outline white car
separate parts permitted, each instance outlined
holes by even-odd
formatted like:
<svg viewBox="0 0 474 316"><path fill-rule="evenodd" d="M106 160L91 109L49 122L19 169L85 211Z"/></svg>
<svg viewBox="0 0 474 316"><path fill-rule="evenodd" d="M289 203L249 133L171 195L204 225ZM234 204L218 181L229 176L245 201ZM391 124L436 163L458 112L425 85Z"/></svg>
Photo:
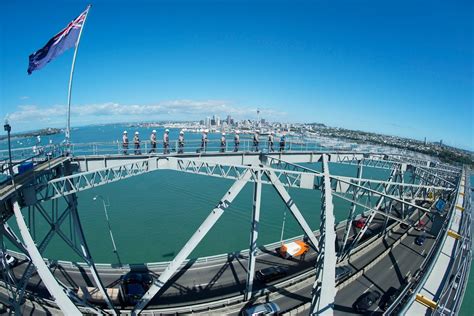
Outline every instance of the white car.
<svg viewBox="0 0 474 316"><path fill-rule="evenodd" d="M11 256L12 255L6 254L4 256L6 264L8 264L9 267L13 267L16 264L17 260L16 258ZM1 264L2 268L6 268L3 265L3 261L2 259L0 266Z"/></svg>
<svg viewBox="0 0 474 316"><path fill-rule="evenodd" d="M280 311L280 309L278 305L272 302L261 304L260 304L252 306L242 311L242 315L247 316L274 315L278 315Z"/></svg>

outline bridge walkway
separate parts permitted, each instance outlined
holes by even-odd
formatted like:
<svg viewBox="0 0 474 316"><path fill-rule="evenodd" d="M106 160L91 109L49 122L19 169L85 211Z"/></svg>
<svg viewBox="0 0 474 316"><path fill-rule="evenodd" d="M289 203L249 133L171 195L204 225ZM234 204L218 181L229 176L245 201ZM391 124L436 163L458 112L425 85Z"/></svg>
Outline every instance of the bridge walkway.
<svg viewBox="0 0 474 316"><path fill-rule="evenodd" d="M0 200L4 200L11 196L15 191L21 189L25 184L30 184L32 180L41 176L47 172L62 164L66 161L71 159L68 157L58 157L50 160L46 160L35 165L33 169L20 174L15 174L13 178L14 182L11 181L11 178L3 182L0 186Z"/></svg>

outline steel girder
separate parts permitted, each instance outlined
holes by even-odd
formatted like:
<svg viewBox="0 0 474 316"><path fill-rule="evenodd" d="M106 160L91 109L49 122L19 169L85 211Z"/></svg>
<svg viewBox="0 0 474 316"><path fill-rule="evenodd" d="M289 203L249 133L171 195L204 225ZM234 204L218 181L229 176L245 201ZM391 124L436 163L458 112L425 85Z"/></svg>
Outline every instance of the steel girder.
<svg viewBox="0 0 474 316"><path fill-rule="evenodd" d="M26 291L29 280L33 273L37 270L43 269L42 265L45 261L39 262L37 257L34 261L32 256L42 253L55 235L61 237L65 242L72 249L86 262L90 269L93 278L97 287L102 294L112 314L116 314L114 307L99 277L87 244L85 238L80 221L77 209L77 200L75 194L69 194L63 197L66 205L64 209L59 209L59 199L51 200L51 212L46 211L42 203L38 202L29 206L27 214L28 226L24 220L20 210L15 216L23 239L26 245L10 230L10 238L19 249L24 251L25 255L30 258L25 270L21 278L17 283L16 290L16 294L19 298L18 301L22 302ZM79 299L75 293L65 285L58 280L56 282L72 303L81 307L81 309L89 313L100 314L104 314L104 312ZM36 228L38 216L42 216L49 228L42 240L36 240ZM64 311L65 304L62 296L55 292L59 289L55 284L49 284L53 287L48 287L49 292L56 300L60 308ZM57 172L61 174L66 174L71 173L71 165L66 161ZM51 273L47 267L48 271L38 272L46 285L43 277L49 278ZM69 218L69 234L62 231L62 226ZM27 246L31 239L34 244ZM66 187L69 189L70 184L66 182ZM26 235L23 226L26 226ZM58 302L58 296L61 301Z"/></svg>
<svg viewBox="0 0 474 316"><path fill-rule="evenodd" d="M140 175L157 169L161 159L167 159L156 157L118 165L102 169L74 174L56 178L52 180L48 181L46 185L38 185L37 190L38 200L48 200L57 198L110 183L131 177Z"/></svg>
<svg viewBox="0 0 474 316"><path fill-rule="evenodd" d="M245 300L249 300L253 294L252 290L255 273L255 264L257 252L257 241L260 222L261 191L262 187L261 179L262 173L261 171L256 171L256 181L254 184L253 201L253 205L251 227L250 241L249 250L249 256L247 274L246 289L245 296Z"/></svg>
<svg viewBox="0 0 474 316"><path fill-rule="evenodd" d="M346 246L352 225L356 215L355 212L357 205L354 201L358 200L359 192L360 188L356 190L354 190L353 197L353 201L351 204L350 210L349 214L347 218L344 236L343 237L343 241L340 252L341 253L343 252ZM360 161L358 168L357 175L358 179L357 184L360 185L360 178L362 177L363 171L363 165Z"/></svg>
<svg viewBox="0 0 474 316"><path fill-rule="evenodd" d="M351 243L348 249L342 251L342 256L340 256L340 260L343 260L350 255L352 251L357 245L367 230L370 226L377 213L381 214L387 217L391 217L400 221L401 221L398 217L393 217L387 213L379 210L386 197L382 195L379 198L375 206L372 210L362 228L358 233ZM383 193L387 193L391 190L393 190L397 187L392 184L383 187ZM389 182L393 182L397 175L398 171L395 169L393 169L389 178ZM353 202L359 205L361 205L356 202Z"/></svg>
<svg viewBox="0 0 474 316"><path fill-rule="evenodd" d="M250 254L247 275L247 290L245 296L246 300L250 298L252 294L252 288L255 271L255 258L257 247L256 243L257 239L260 208L262 177L263 173L268 177L270 182L293 215L309 239L315 249L319 250L319 243L314 234L294 202L275 173L271 170L265 170L257 167L256 170L248 169L235 182L211 213L185 245L173 260L136 305L132 313L134 315L138 315L160 291L181 266L181 265L218 220L225 210L232 202L242 189L247 182L255 182L254 193L254 205L252 217Z"/></svg>
<svg viewBox="0 0 474 316"><path fill-rule="evenodd" d="M241 179L236 180L209 215L172 261L169 264L159 278L155 280L153 284L137 303L132 311L132 315L138 315L160 291L163 287L170 279L199 243L210 230L233 201L253 175L251 171L248 170L243 174Z"/></svg>
<svg viewBox="0 0 474 316"><path fill-rule="evenodd" d="M34 243L36 251L40 254L44 251L53 237L57 235L87 263L97 287L103 293L106 303L108 297L95 268L93 261L87 246L78 215L76 205L75 195L64 197L68 205L60 212L58 200L52 200L51 215L49 215L42 205L38 203L28 208L28 230L29 236L25 236L22 232L22 237L26 245L27 241L25 238L31 238ZM72 302L80 307L83 311L94 314L105 314L105 312L93 306L77 297L76 293L70 289L67 285L63 284L58 280L57 282ZM37 262L30 260L27 264L26 269L17 285L17 292L19 292L20 302L23 300L29 280L33 273L38 270ZM33 214L38 214L42 216L50 228L44 237L41 241L34 241L36 220L37 215ZM60 228L69 220L70 229L69 236ZM115 314L114 306L109 300L108 304L112 314ZM31 249L27 248L27 252L25 254L31 258ZM56 294L48 288L52 296L56 298ZM18 215L16 216L17 222L19 221ZM43 282L43 275L40 275ZM17 226L21 227L20 222Z"/></svg>
<svg viewBox="0 0 474 316"><path fill-rule="evenodd" d="M454 177L449 177L448 179L444 178L436 173L431 171L428 169L423 167L419 167L411 166L412 173L424 181L432 184L433 185L439 186L443 185L449 187L455 188L457 186L452 182L455 181Z"/></svg>
<svg viewBox="0 0 474 316"><path fill-rule="evenodd" d="M320 189L322 182L323 174L310 169L287 163L287 166L297 166L298 170L277 169L261 166L250 166L223 164L194 159L173 157L163 158L154 157L137 162L124 164L94 171L80 173L52 180L38 192L39 200L48 200L71 194L130 177L157 170L171 170L237 180L248 170L272 170L285 187L309 189ZM417 192L438 191L448 191L453 189L440 186L424 185L405 183L400 184L407 196L403 197L407 199L424 198L424 196L412 196L416 189L423 189ZM332 184L338 192L345 192L355 186L349 184L357 178L330 175ZM386 181L367 179L360 179L361 185L369 189L374 186L387 185ZM270 185L270 181L261 179L262 183ZM353 192L346 192L352 195Z"/></svg>
<svg viewBox="0 0 474 316"><path fill-rule="evenodd" d="M29 232L26 223L23 218L18 202L14 202L14 212L21 234L26 246L31 259L36 268L39 275L50 293L54 298L59 307L65 314L72 315L83 315L71 300L67 293L67 290L60 286L49 269L46 265Z"/></svg>
<svg viewBox="0 0 474 316"><path fill-rule="evenodd" d="M290 211L293 216L304 232L313 246L318 252L319 248L319 242L316 238L313 232L306 221L296 205L294 201L289 194L282 183L277 176L274 171L270 170L266 170L265 172L274 188Z"/></svg>
<svg viewBox="0 0 474 316"><path fill-rule="evenodd" d="M334 302L336 294L335 277L335 271L337 258L335 249L336 235L335 228L334 207L332 199L332 190L330 184L328 161L328 157L324 154L323 159L323 170L324 174L323 183L323 188L321 191L321 213L320 236L320 246L316 266L316 278L313 287L311 310L313 315L333 315Z"/></svg>
<svg viewBox="0 0 474 316"><path fill-rule="evenodd" d="M429 192L452 192L452 188L429 186L421 184L399 182L395 182L393 176L386 181L336 176L330 175L331 183L331 187L334 191L334 195L342 198L348 201L355 201L350 197L357 193L359 199L364 198L369 201L374 198L382 196L393 200L402 204L410 206L419 209L424 212L430 212L432 211L405 200L413 201L417 199L426 199ZM318 177L322 176L321 172L295 164L285 162L281 160L280 161L288 170L290 167L293 172L297 171L302 172L314 173ZM386 187L396 184L399 189L403 190L402 196L387 193ZM397 172L401 172L403 181L403 171L396 168L391 170L393 175ZM367 209L372 209L372 205L357 203ZM315 185L315 189L320 189L322 185Z"/></svg>

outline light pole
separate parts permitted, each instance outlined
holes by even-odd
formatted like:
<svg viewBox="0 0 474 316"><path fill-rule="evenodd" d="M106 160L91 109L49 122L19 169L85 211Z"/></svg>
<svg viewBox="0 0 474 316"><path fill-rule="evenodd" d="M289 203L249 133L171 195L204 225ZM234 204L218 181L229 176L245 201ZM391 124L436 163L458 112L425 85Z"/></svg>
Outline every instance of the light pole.
<svg viewBox="0 0 474 316"><path fill-rule="evenodd" d="M10 137L11 127L9 124L8 119L5 119L4 129L7 133L8 141L9 162L9 172L11 177L13 182L13 166L12 162L11 145L11 141Z"/></svg>
<svg viewBox="0 0 474 316"><path fill-rule="evenodd" d="M113 252L116 254L119 266L121 267L122 265L116 246L112 231L108 215L107 208L108 205L106 204L105 200L102 195L97 195L92 199L95 201L99 198L102 200L104 211L106 218L108 226L109 232L113 246Z"/></svg>

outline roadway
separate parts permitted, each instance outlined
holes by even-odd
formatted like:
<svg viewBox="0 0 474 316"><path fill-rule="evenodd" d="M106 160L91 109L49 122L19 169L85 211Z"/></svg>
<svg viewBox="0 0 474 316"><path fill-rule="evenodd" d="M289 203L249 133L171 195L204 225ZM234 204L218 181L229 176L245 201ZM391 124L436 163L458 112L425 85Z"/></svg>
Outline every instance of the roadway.
<svg viewBox="0 0 474 316"><path fill-rule="evenodd" d="M233 256L229 255L227 260L212 262L191 262L179 271L172 279L169 286L166 286L160 297L151 302L150 307L168 307L185 306L191 303L195 304L213 301L218 299L232 297L239 294L243 294L246 286L247 257L242 255ZM256 258L256 271L271 266L283 266L289 269L287 277L269 284L274 284L293 277L314 268L316 253L312 248L305 257L304 260L284 259L279 256L274 249L266 249ZM82 267L72 267L53 265L51 268L55 276L64 284L72 288L80 286L93 286L91 274ZM105 286L110 287L116 287L120 277L130 270L111 268L106 270L100 269L99 274ZM39 278L35 273L31 278L29 284L29 290L44 297L50 297ZM28 264L24 261L18 264L13 270L16 277L20 278ZM383 219L377 216L371 226L372 231L382 228ZM146 271L147 267L143 265L131 265L131 271ZM254 290L258 290L268 286L255 279ZM149 270L153 274L158 275L165 269L163 267ZM337 230L338 238L342 238L344 226ZM357 229L353 229L354 234Z"/></svg>
<svg viewBox="0 0 474 316"><path fill-rule="evenodd" d="M379 292L383 295L389 288L393 287L399 289L407 282L409 277L415 274L426 257L434 243L440 227L439 223L434 224L430 221L427 222L426 232L420 232L412 229L402 241L399 245L395 246L385 257L374 266L366 271L363 275L352 282L337 293L335 301L335 311L334 315L343 315L358 314L353 311L352 306L359 296L368 291L374 290ZM423 233L427 235L427 239L422 246L416 245L415 241L418 236ZM374 304L371 309L373 315L383 314L378 304ZM438 217L434 221L440 221Z"/></svg>
<svg viewBox="0 0 474 316"><path fill-rule="evenodd" d="M191 261L172 278L170 285L166 286L160 297L152 301L148 308L157 308L176 307L208 302L243 294L245 289L247 262L246 256L229 256L227 260L215 262L195 262ZM429 237L423 246L415 246L414 241L419 232L412 230L401 244L395 247L390 254L359 278L340 290L336 297L336 306L335 310L337 315L348 314L352 309L352 304L361 294L370 289L377 289L382 293L392 286L399 288L404 281L408 271L412 274L421 263L432 244L437 231L433 230L429 233ZM314 268L316 254L312 249L303 260L286 260L277 255L274 249L268 249L259 254L256 261L256 270L271 266L283 266L288 267L289 273L287 277L265 285L255 279L254 290L258 290L275 284L310 270ZM367 253L348 262L355 274L376 258L402 236L405 231L397 224L389 235L384 238L378 238ZM68 267L53 265L52 270L56 277L63 283L72 288L80 286L93 286L90 274L82 267ZM312 281L307 286L291 292L281 289L277 290L282 296L274 300L284 310L303 304L311 300ZM104 284L108 287L118 286L119 277L128 272L128 269L120 269L113 268L105 270L101 269L99 273ZM29 284L29 290L43 297L50 297L37 275L33 275ZM21 277L26 266L26 262L20 262L13 270L16 277ZM383 219L377 216L370 228L375 231L381 228ZM145 265L132 265L130 270L139 271L147 270ZM154 275L159 275L164 268L150 269ZM342 238L342 226L337 232L339 238ZM428 222L427 229L431 229L432 223ZM358 230L353 228L353 234Z"/></svg>
<svg viewBox="0 0 474 316"><path fill-rule="evenodd" d="M382 295L391 287L400 288L405 282L407 276L415 274L431 248L441 227L442 218L436 217L434 225L431 221L427 222L426 229L427 239L423 245L419 246L414 243L420 232L413 229L408 230L396 225L392 233L385 238L380 238L374 242L375 247L347 264L353 269L353 274L361 270L372 262L407 232L406 237L385 256L371 268L354 280L338 290L335 301L334 315L357 315L353 309L353 303L364 293L370 290L378 290ZM305 285L290 291L282 289L277 297L270 299L284 311L289 310L304 304L309 308L314 278L304 281ZM227 310L225 314L238 315L243 308L253 305L254 301L243 306ZM380 299L372 308L368 314L383 315L379 305ZM300 315L308 315L308 309ZM338 285L341 287L344 280Z"/></svg>

